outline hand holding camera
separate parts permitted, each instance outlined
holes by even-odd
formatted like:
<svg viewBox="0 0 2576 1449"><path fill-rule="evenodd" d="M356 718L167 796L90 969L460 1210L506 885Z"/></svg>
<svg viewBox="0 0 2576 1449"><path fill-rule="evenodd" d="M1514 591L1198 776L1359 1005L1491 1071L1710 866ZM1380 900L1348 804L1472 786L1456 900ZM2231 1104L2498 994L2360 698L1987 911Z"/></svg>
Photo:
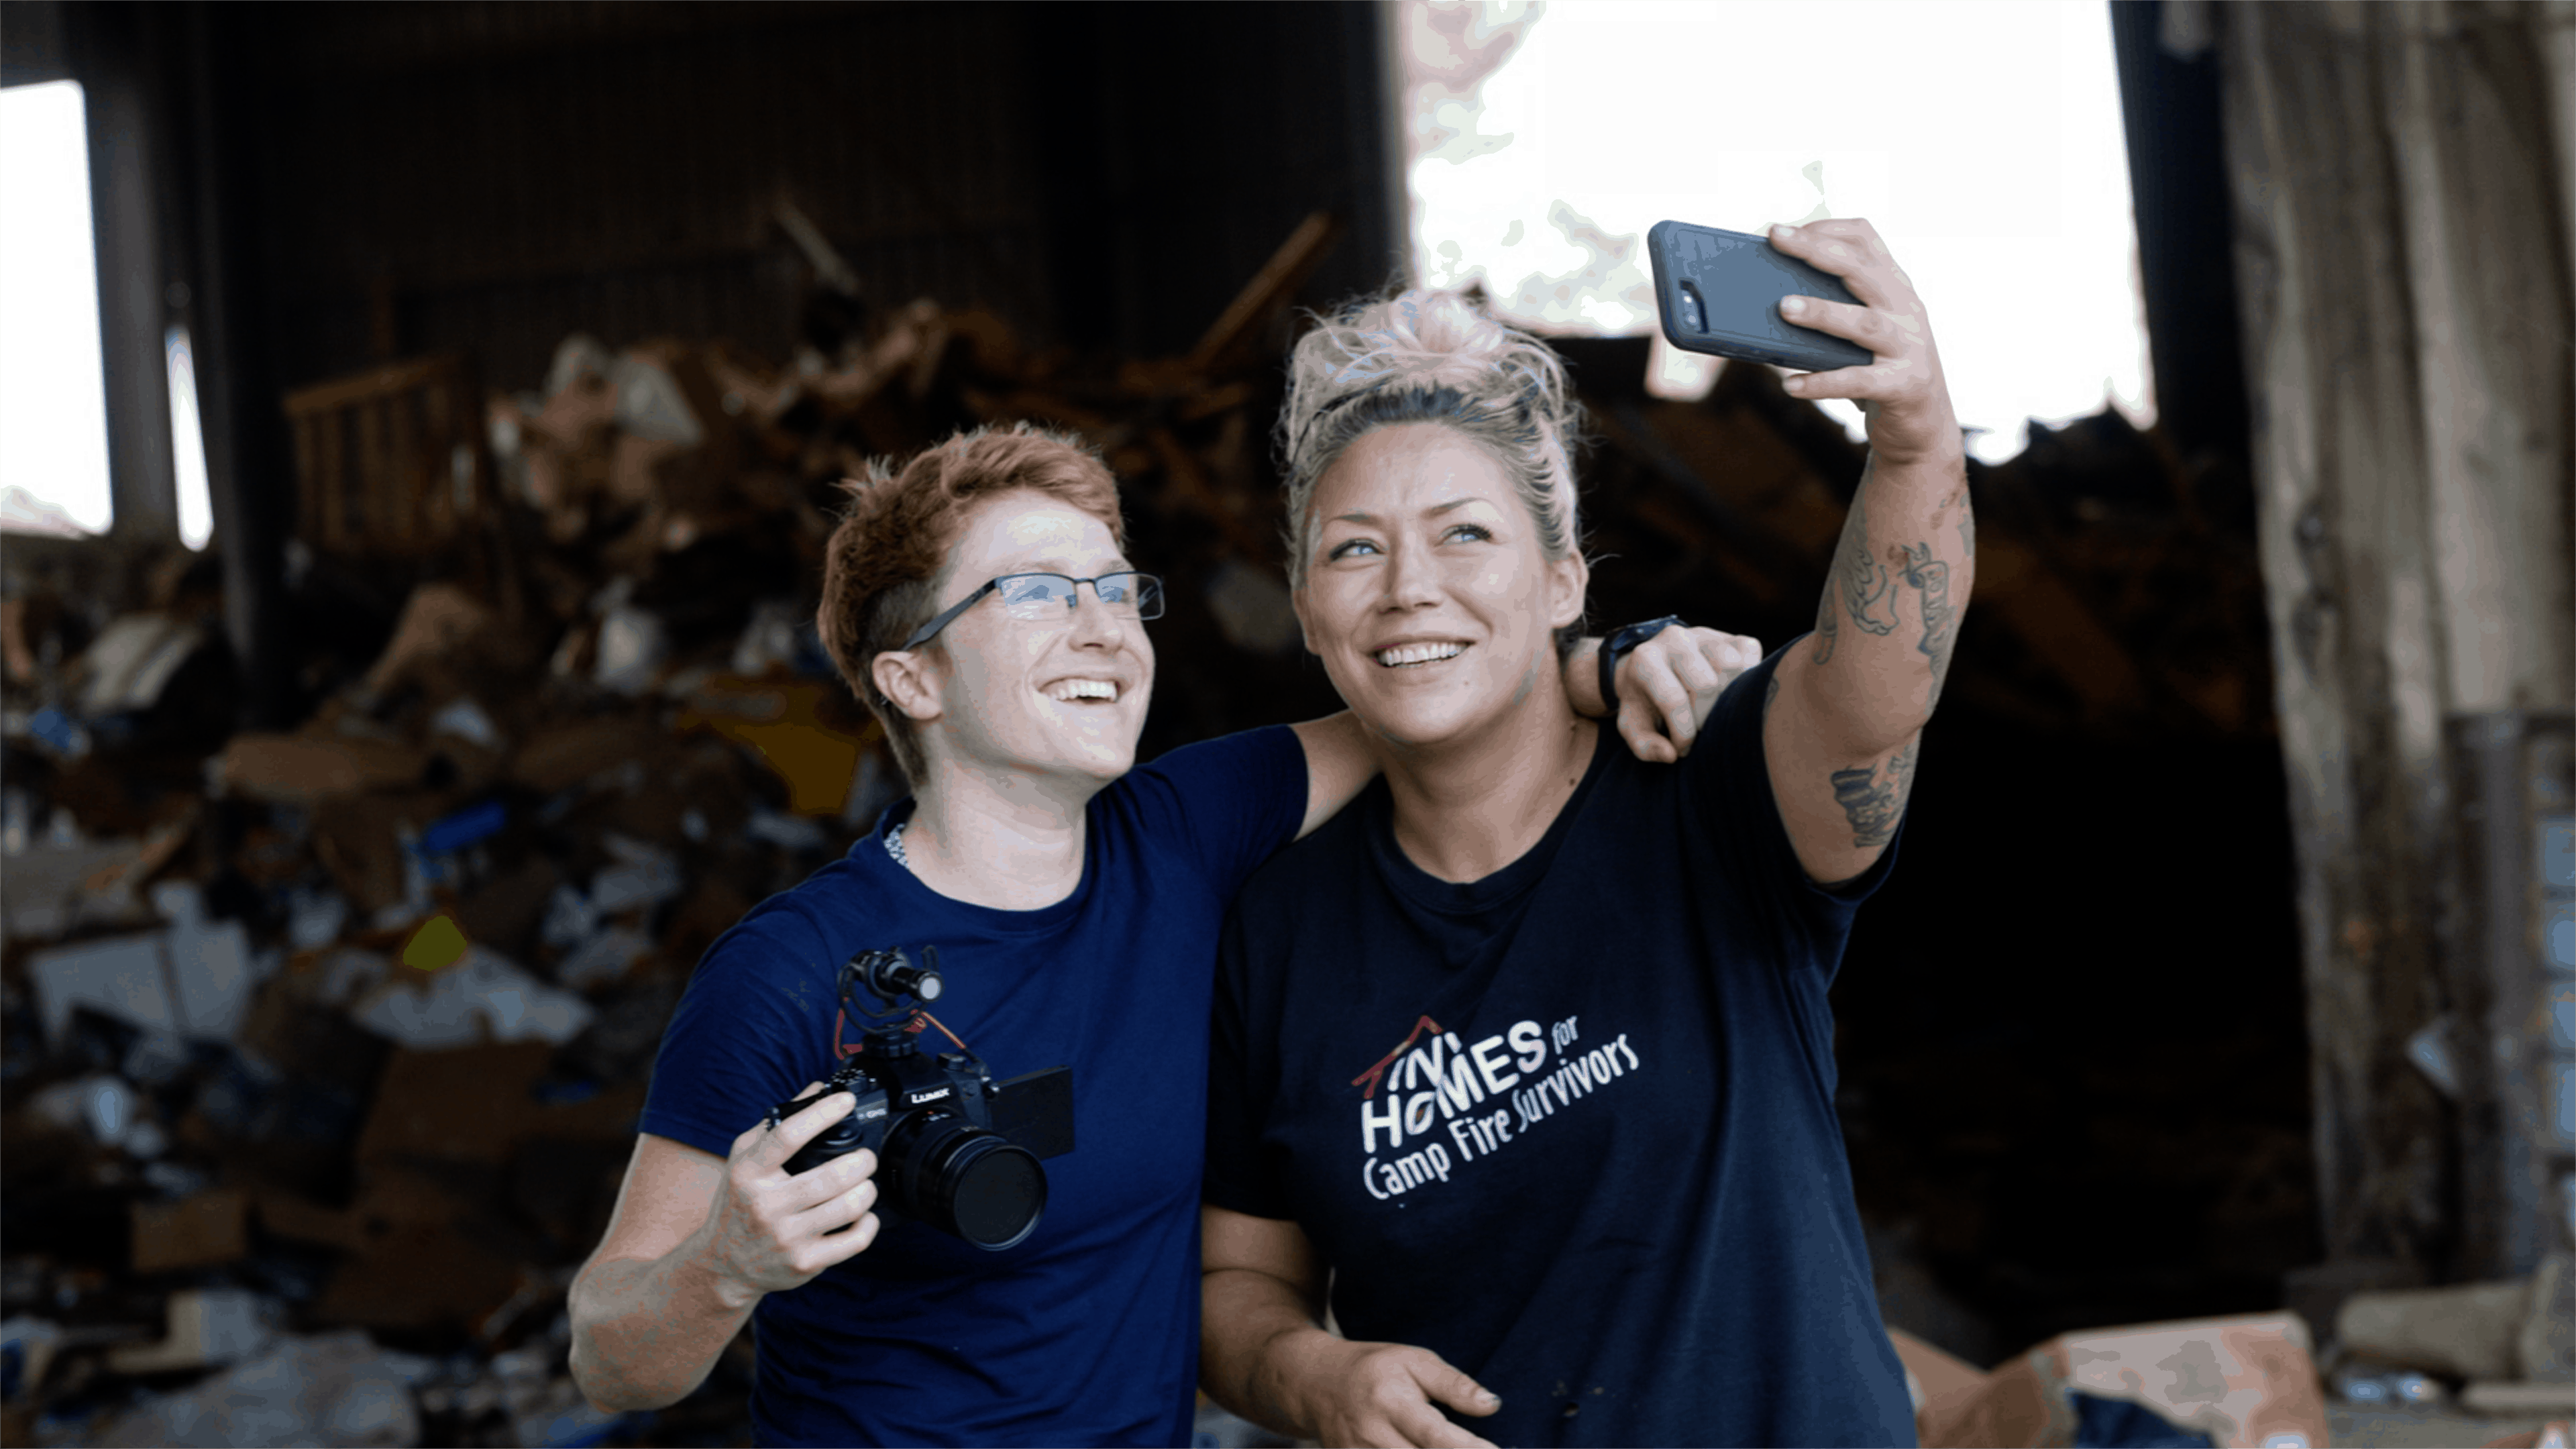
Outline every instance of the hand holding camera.
<svg viewBox="0 0 2576 1449"><path fill-rule="evenodd" d="M998 1082L984 1063L921 1006L943 993L935 947L925 947L921 966L898 950L862 951L842 968L842 1016L865 1022L865 1034L829 1082L773 1109L769 1122L783 1131L786 1123L824 1109L825 1128L807 1137L783 1165L790 1174L809 1175L860 1154L881 1165L870 1170L884 1185L884 1216L897 1221L917 1221L993 1252L1015 1247L1034 1231L1046 1206L1047 1180L1039 1160L1073 1150L1073 1117L1069 1068L1057 1067ZM931 1054L915 1041L925 1026L935 1026L956 1048Z"/></svg>
<svg viewBox="0 0 2576 1449"><path fill-rule="evenodd" d="M875 1154L861 1151L839 1156L808 1172L790 1172L792 1156L847 1116L852 1098L844 1091L818 1097L805 1109L772 1125L765 1120L736 1137L711 1211L701 1231L719 1271L751 1298L800 1286L820 1272L867 1249L881 1229L873 1208L878 1195Z"/></svg>

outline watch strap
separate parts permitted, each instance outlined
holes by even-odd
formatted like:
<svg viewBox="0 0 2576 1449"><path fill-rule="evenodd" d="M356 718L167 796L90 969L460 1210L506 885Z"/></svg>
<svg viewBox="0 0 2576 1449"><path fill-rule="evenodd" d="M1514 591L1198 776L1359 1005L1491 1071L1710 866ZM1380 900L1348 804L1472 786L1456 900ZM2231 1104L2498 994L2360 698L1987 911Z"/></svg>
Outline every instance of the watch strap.
<svg viewBox="0 0 2576 1449"><path fill-rule="evenodd" d="M1617 628L1606 637L1599 648L1599 690L1604 709L1604 718L1616 718L1618 711L1618 701L1615 692L1615 673L1619 660L1639 645L1667 628L1681 624L1678 615L1669 615Z"/></svg>

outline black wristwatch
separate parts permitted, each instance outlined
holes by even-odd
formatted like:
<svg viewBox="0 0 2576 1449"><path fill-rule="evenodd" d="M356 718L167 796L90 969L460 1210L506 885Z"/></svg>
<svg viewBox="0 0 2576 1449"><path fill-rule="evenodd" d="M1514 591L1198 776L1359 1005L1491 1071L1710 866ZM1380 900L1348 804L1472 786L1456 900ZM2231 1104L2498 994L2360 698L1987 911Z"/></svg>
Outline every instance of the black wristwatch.
<svg viewBox="0 0 2576 1449"><path fill-rule="evenodd" d="M1619 660L1640 644L1667 628L1683 624L1678 616L1669 615L1617 628L1605 637L1598 651L1600 668L1599 683L1605 718L1616 718L1618 711L1615 689L1615 672Z"/></svg>

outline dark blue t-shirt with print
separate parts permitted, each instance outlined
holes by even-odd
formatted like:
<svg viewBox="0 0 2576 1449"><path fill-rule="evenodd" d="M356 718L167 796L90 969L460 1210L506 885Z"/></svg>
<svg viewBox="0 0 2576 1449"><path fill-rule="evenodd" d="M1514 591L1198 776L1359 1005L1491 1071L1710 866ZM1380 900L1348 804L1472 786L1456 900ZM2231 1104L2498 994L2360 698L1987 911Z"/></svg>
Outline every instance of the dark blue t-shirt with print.
<svg viewBox="0 0 2576 1449"><path fill-rule="evenodd" d="M1459 1421L1497 1444L1912 1445L1915 1427L1903 1373L1881 1322L1833 1102L1836 1075L1828 992L1856 906L1885 877L1894 848L1859 879L1828 889L1804 876L1779 818L1764 761L1761 711L1776 656L1729 687L1688 759L1672 767L1642 763L1605 727L1586 775L1541 842L1495 875L1457 885L1419 870L1395 843L1385 782L1253 875L1221 944L1206 1197L1215 1206L1300 1223L1332 1273L1331 1306L1346 1337L1426 1346L1501 1396L1497 1415Z"/></svg>
<svg viewBox="0 0 2576 1449"><path fill-rule="evenodd" d="M1295 835L1308 794L1303 751L1292 731L1276 727L1186 747L1131 772L1089 802L1083 878L1067 900L1031 912L983 908L936 894L890 857L881 834L912 807L903 801L843 859L757 907L713 946L693 976L661 1047L640 1129L721 1156L774 1106L832 1072L838 969L859 950L936 944L945 983L935 1013L1002 1078L1061 1064L1072 1066L1076 1149L1044 1163L1050 1193L1041 1223L1024 1243L991 1253L912 1221L889 1226L867 1251L756 1308L755 1433L762 1444L1184 1444L1191 1438L1199 1326L1198 1202L1214 941L1228 900L1248 871Z"/></svg>

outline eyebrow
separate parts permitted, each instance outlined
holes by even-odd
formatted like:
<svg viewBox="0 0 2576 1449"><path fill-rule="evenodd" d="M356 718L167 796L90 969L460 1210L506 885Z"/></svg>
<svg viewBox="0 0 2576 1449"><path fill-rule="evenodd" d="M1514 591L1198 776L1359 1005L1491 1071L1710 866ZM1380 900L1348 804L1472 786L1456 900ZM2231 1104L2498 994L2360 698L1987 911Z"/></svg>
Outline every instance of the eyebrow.
<svg viewBox="0 0 2576 1449"><path fill-rule="evenodd" d="M1000 568L995 577L1021 573L1053 573L1070 578L1084 577L1073 571L1080 566L1058 558L1058 560L1029 562ZM1122 556L1102 570L1103 574L1140 571L1137 566Z"/></svg>
<svg viewBox="0 0 2576 1449"><path fill-rule="evenodd" d="M1473 496L1465 496L1435 505L1423 511L1426 516L1436 516L1469 504L1490 502ZM1381 521L1376 515L1355 511L1335 516L1325 521L1343 521L1375 525Z"/></svg>

